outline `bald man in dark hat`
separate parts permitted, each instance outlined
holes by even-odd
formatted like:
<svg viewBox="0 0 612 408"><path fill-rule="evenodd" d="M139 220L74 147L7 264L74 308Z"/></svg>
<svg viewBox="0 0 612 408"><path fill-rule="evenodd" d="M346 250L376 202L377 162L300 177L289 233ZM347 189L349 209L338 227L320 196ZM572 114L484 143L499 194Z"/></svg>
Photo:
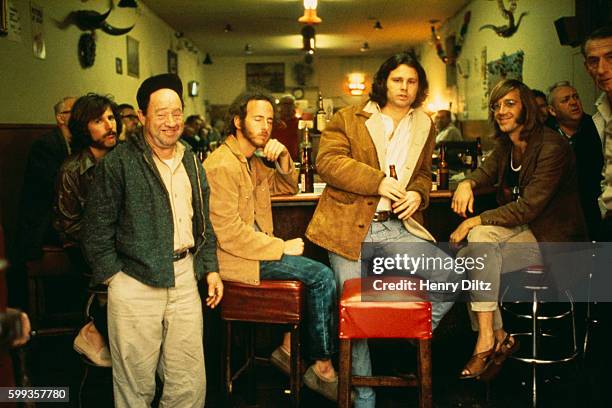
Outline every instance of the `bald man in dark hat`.
<svg viewBox="0 0 612 408"><path fill-rule="evenodd" d="M109 154L97 165L95 181L89 196L84 219L83 238L84 252L93 271L92 285L103 283L108 285L108 324L110 349L112 359L115 407L149 408L155 393L155 374L157 369L163 382L163 392L159 406L178 407L203 407L205 399L206 384L204 363L202 303L196 281L206 278L208 286L206 304L211 308L219 304L223 294L223 287L218 271L215 236L208 215L209 189L202 165L188 146L179 141L183 128L182 82L177 75L163 74L147 78L137 91L138 117L143 125L143 133L132 135Z"/></svg>

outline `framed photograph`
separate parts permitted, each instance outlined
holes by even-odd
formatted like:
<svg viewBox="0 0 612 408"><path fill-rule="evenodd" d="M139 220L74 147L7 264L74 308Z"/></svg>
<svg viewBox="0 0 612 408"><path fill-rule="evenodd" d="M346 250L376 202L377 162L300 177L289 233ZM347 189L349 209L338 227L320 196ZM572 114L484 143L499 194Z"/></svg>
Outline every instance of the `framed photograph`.
<svg viewBox="0 0 612 408"><path fill-rule="evenodd" d="M8 26L9 28L8 19L8 0L0 0L0 35L4 35L8 34Z"/></svg>
<svg viewBox="0 0 612 408"><path fill-rule="evenodd" d="M122 61L122 59L117 57L115 59L115 69L117 74L123 74Z"/></svg>
<svg viewBox="0 0 612 408"><path fill-rule="evenodd" d="M168 73L178 74L178 57L177 53L171 50L167 50L167 65Z"/></svg>
<svg viewBox="0 0 612 408"><path fill-rule="evenodd" d="M139 42L132 37L126 35L127 47L127 74L134 77L139 78Z"/></svg>
<svg viewBox="0 0 612 408"><path fill-rule="evenodd" d="M246 79L247 89L251 90L255 88L262 88L270 92L281 93L285 91L285 67L284 63L246 63Z"/></svg>

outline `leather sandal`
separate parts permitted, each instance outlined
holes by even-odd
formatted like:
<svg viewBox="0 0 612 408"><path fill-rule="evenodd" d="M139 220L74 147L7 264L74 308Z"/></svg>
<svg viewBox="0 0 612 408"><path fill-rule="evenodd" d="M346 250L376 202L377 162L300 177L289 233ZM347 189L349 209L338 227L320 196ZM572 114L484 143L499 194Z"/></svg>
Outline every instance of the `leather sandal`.
<svg viewBox="0 0 612 408"><path fill-rule="evenodd" d="M493 360L497 365L501 365L506 359L520 348L520 344L519 340L515 337L507 333L505 337L499 344L499 349L495 353Z"/></svg>
<svg viewBox="0 0 612 408"><path fill-rule="evenodd" d="M477 378L481 376L489 367L493 363L497 342L495 342L492 348L486 351L473 355L470 359L466 364L462 370L459 377L461 379L468 379ZM465 370L468 373L464 373Z"/></svg>

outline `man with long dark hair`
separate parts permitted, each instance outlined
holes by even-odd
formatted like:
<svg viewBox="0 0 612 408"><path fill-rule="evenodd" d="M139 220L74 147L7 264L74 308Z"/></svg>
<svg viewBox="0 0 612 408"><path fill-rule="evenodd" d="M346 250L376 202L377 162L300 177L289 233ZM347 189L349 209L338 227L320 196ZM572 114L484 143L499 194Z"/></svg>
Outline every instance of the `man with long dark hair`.
<svg viewBox="0 0 612 408"><path fill-rule="evenodd" d="M401 242L419 248L419 256L423 248L436 250L426 244L435 240L423 225L423 211L428 205L431 186L431 162L435 139L435 129L431 119L420 107L427 96L428 82L423 68L412 54L402 53L393 56L383 63L374 77L370 99L367 103L342 109L331 120L323 133L316 162L319 175L327 183L307 232L307 237L313 242L328 250L331 263L340 289L346 279L361 277L361 242ZM371 363L366 339L353 341L352 361L353 375L371 375ZM375 394L371 388L358 387L354 407L375 407ZM436 327L444 315L452 306L452 302L445 301L432 303L432 330ZM397 180L390 171L390 165L396 166Z"/></svg>
<svg viewBox="0 0 612 408"><path fill-rule="evenodd" d="M121 125L116 104L108 97L91 93L77 99L74 105L68 126L72 135L72 143L74 154L67 159L60 169L56 191L54 226L59 233L63 245L74 267L79 269L87 282L91 273L82 255L80 247L81 239L80 235L84 210L89 190L94 180L95 166L116 144L121 130ZM89 358L95 365L111 367L110 355L107 345L107 323L105 307L97 297L92 304L89 317L93 319L83 327L74 341L74 348Z"/></svg>
<svg viewBox="0 0 612 408"><path fill-rule="evenodd" d="M473 189L484 186L497 186L497 199L499 207L469 218L462 222L449 238L452 243L459 243L467 237L468 243L483 243L468 246L459 252L458 257L484 257L486 261L482 269L473 268L467 272L470 279L489 283L491 289L485 296L476 291L471 291L470 315L473 329L478 331L478 339L472 356L460 374L460 378L479 378L495 362L499 364L519 347L518 340L505 332L497 303L501 274L522 269L528 266L542 263L542 256L537 243L582 241L587 237L579 199L574 158L568 142L553 131L542 124L534 96L530 89L519 80L509 79L500 82L491 90L489 120L494 125L497 142L496 146L480 167L458 185L452 200L452 210L464 217L473 210L474 197Z"/></svg>

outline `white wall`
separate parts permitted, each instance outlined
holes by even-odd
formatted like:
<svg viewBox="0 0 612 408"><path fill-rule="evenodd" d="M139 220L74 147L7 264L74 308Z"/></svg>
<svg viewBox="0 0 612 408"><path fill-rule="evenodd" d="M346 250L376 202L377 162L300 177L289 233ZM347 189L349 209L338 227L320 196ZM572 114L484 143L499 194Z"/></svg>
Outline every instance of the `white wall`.
<svg viewBox="0 0 612 408"><path fill-rule="evenodd" d="M453 102L453 111L459 113L459 119L486 119L487 111L483 104L484 92L481 68L481 52L486 46L487 62L499 59L503 53L510 55L520 50L524 50L523 81L530 87L546 91L551 84L563 80L569 80L576 84L587 112L591 112L596 93L591 81L583 67L579 47L560 46L553 22L560 17L574 15L574 0L522 0L517 3L516 18L525 10L529 13L522 21L517 33L508 38L499 37L491 30L478 31L483 24L505 25L508 21L503 19L495 1L481 0L474 0L468 6L444 23L440 33L442 40L452 33L459 33L466 10L471 10L471 20L459 60L463 64L469 60L470 74L466 80L458 76L457 87L446 87L446 68L437 55L432 43L424 44L420 47L421 60L427 71L430 84L430 99L442 102L448 106L448 102Z"/></svg>
<svg viewBox="0 0 612 408"><path fill-rule="evenodd" d="M324 97L334 99L334 106L345 106L350 104L357 103L366 97L373 75L385 58L376 56L323 58L315 57L313 63L313 74L307 81L306 86L298 86L293 77L293 68L296 63L303 63L303 58L299 56L281 57L264 57L252 55L252 56L239 57L213 58L213 64L204 67L204 95L211 105L229 105L235 97L246 89L246 63L260 63L285 62L285 85L286 93L290 93L293 88L302 87L305 91L305 99L308 99L310 106L315 106L319 90ZM362 72L366 74L366 83L368 88L363 98L350 96L345 88L347 80L347 75L352 72Z"/></svg>
<svg viewBox="0 0 612 408"><path fill-rule="evenodd" d="M105 13L110 2L106 0L91 0L84 2L77 0L34 0L44 10L44 32L46 47L46 60L35 59L32 50L32 40L30 20L29 0L10 0L18 9L22 24L22 42L13 42L5 37L0 37L0 123L54 123L53 105L65 95L81 95L87 92L94 92L113 95L118 103L126 102L136 105L135 95L139 85L147 76L167 72L167 50L178 45L178 41L174 36L175 30L155 15L140 1L138 10L115 8L107 20L114 27L126 27L136 23L135 27L128 35L139 41L140 61L140 78L135 78L127 75L126 36L111 36L100 30L96 30L96 58L93 67L82 69L78 60L77 47L81 32L75 25L62 30L57 26L72 10L91 9ZM202 55L183 50L177 50L179 73L185 85L191 80L203 82ZM184 95L186 114L204 113L204 96L192 98ZM115 57L123 59L123 75L115 74Z"/></svg>

